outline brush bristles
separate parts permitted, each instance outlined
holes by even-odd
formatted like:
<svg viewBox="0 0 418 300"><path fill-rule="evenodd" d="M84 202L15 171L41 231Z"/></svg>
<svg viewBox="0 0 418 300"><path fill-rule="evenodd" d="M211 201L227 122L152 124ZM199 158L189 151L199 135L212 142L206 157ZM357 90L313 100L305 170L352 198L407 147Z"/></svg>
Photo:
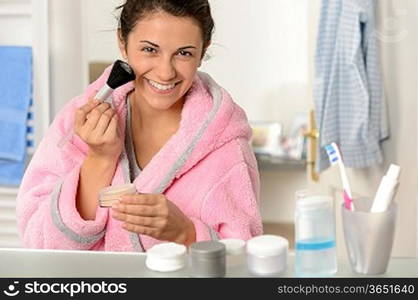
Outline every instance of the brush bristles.
<svg viewBox="0 0 418 300"><path fill-rule="evenodd" d="M111 71L110 75L107 81L107 84L110 88L115 89L135 79L135 75L133 71L130 66L126 63L120 60L117 60L114 64Z"/></svg>

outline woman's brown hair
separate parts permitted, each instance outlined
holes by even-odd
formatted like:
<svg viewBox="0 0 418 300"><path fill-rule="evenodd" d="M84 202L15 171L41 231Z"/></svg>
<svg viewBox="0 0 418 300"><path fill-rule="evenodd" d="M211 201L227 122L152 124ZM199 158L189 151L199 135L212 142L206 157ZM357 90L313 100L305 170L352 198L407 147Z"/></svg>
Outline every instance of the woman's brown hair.
<svg viewBox="0 0 418 300"><path fill-rule="evenodd" d="M126 0L125 4L118 7L115 9L122 9L119 20L119 27L120 37L123 42L127 44L129 34L138 22L148 14L154 12L163 11L174 16L181 17L191 17L197 22L202 32L203 46L204 51L209 46L212 36L214 28L214 22L211 13L210 6L208 0ZM204 53L202 53L203 58Z"/></svg>

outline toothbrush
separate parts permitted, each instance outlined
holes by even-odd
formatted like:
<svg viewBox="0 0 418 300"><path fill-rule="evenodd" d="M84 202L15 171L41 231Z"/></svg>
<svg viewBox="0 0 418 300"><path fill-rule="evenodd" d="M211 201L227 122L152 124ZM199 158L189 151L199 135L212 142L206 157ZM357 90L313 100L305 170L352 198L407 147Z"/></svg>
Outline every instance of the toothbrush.
<svg viewBox="0 0 418 300"><path fill-rule="evenodd" d="M338 164L339 166L341 179L342 181L344 192L344 204L346 208L347 209L353 211L354 209L354 205L352 199L352 195L348 180L348 179L345 168L342 158L341 154L336 143L332 143L329 145L325 146L325 149L329 158L331 165L335 165Z"/></svg>

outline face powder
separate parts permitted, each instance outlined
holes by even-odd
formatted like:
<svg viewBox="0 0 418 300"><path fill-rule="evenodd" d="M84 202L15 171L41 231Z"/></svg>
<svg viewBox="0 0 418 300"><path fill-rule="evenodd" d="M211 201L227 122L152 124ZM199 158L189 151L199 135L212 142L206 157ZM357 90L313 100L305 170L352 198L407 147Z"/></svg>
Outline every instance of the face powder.
<svg viewBox="0 0 418 300"><path fill-rule="evenodd" d="M136 194L136 189L134 185L132 184L122 184L124 185L110 186L106 187L100 190L99 193L99 203L101 207L112 207L113 203L117 202L122 195L129 195Z"/></svg>

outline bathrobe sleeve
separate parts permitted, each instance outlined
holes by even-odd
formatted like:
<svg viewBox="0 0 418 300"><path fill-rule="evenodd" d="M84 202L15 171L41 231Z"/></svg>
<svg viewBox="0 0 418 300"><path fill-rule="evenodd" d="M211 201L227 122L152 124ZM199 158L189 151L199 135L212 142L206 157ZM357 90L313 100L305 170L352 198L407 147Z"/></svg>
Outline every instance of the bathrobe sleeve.
<svg viewBox="0 0 418 300"><path fill-rule="evenodd" d="M262 225L259 206L259 181L258 170L254 169L245 162L240 162L231 168L212 188L207 195L202 207L200 220L194 220L197 234L197 240L208 240L208 228L216 233L218 239L233 238L248 240L254 236L262 234ZM212 234L209 235L212 239Z"/></svg>
<svg viewBox="0 0 418 300"><path fill-rule="evenodd" d="M60 140L72 130L73 117L76 108L72 100L58 115L42 140L25 173L19 191L17 199L17 218L20 237L24 247L52 249L56 248L63 249L85 250L98 248L103 241L104 231L108 216L108 209L98 208L96 214L96 219L87 221L82 219L76 208L76 196L80 170L85 154L72 142L79 137L74 136L70 141L61 147L58 146Z"/></svg>

